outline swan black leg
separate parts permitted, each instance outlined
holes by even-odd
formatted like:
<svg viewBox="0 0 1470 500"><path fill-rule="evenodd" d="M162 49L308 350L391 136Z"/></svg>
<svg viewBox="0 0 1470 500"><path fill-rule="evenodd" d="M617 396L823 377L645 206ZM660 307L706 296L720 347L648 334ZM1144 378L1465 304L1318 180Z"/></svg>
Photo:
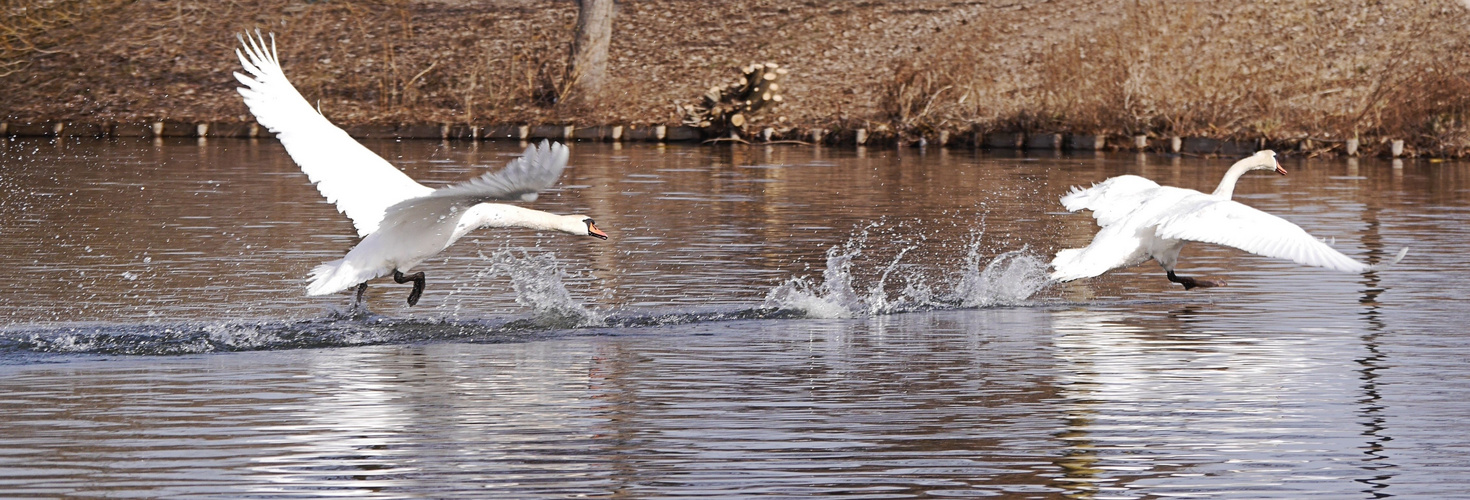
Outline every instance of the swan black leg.
<svg viewBox="0 0 1470 500"><path fill-rule="evenodd" d="M411 281L414 283L413 289L408 297L407 302L410 306L416 305L423 292L425 285L425 276L422 271L407 275L404 274L400 271L395 269L393 278L396 283L402 284Z"/></svg>
<svg viewBox="0 0 1470 500"><path fill-rule="evenodd" d="M364 302L365 293L367 288L367 282L362 282L357 287L354 303L354 308L358 308L362 306Z"/></svg>
<svg viewBox="0 0 1470 500"><path fill-rule="evenodd" d="M1195 288L1205 288L1223 286L1227 285L1224 281L1208 280L1189 277L1183 277L1177 276L1171 269L1167 273L1168 281L1181 284L1187 290Z"/></svg>

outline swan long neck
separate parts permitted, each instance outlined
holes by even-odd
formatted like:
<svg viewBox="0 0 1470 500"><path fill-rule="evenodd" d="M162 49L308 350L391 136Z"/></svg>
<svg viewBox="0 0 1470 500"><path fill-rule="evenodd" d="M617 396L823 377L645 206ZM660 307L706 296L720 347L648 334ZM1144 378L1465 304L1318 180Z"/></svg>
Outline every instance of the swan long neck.
<svg viewBox="0 0 1470 500"><path fill-rule="evenodd" d="M465 225L469 225L471 229L483 227L492 228L520 228L550 231L565 231L567 226L566 221L567 217L512 205L493 203L482 203L471 208L471 212L465 219Z"/></svg>
<svg viewBox="0 0 1470 500"><path fill-rule="evenodd" d="M1233 195L1233 191L1239 178L1251 170L1256 166L1253 162L1256 158L1252 157L1240 161L1234 164L1225 174L1217 188L1213 191L1212 195L1230 199Z"/></svg>
<svg viewBox="0 0 1470 500"><path fill-rule="evenodd" d="M558 231L573 234L587 234L585 216L563 216L517 206L497 203L481 203L470 208L455 229L452 241L477 228L520 228L545 231Z"/></svg>

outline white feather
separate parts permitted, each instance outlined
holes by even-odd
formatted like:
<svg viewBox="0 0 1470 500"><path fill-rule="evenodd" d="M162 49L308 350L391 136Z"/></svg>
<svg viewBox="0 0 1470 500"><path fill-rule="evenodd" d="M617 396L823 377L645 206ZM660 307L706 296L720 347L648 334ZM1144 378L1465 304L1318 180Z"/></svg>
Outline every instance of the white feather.
<svg viewBox="0 0 1470 500"><path fill-rule="evenodd" d="M1281 218L1231 200L1197 200L1192 197L1186 202L1187 210L1163 214L1151 223L1160 238L1210 243L1232 247L1258 255L1289 260L1300 264L1346 272L1360 273L1370 270L1371 266L1357 261L1333 249L1295 224ZM1211 198L1208 194L1198 193L1198 198Z"/></svg>
<svg viewBox="0 0 1470 500"><path fill-rule="evenodd" d="M1111 178L1088 189L1074 189L1060 200L1069 211L1091 210L1101 228L1087 247L1059 250L1052 262L1052 278L1062 282L1097 276L1113 269L1135 265L1151 259L1158 261L1168 272L1173 270L1180 250L1185 242L1193 241L1228 246L1259 255L1290 260L1299 264L1357 273L1378 269L1394 264L1406 254L1407 249L1401 250L1395 258L1376 266L1361 263L1335 250L1293 223L1230 199L1236 180L1247 171L1258 169L1280 169L1272 152L1264 151L1233 165L1213 194L1188 189L1161 186L1141 177L1128 175Z"/></svg>
<svg viewBox="0 0 1470 500"><path fill-rule="evenodd" d="M433 190L416 182L359 143L316 111L287 79L281 67L272 35L269 47L258 31L254 36L241 37L242 48L235 51L249 76L236 72L234 76L247 87L237 89L259 123L275 134L291 157L325 197L353 221L359 236L366 236L378 227L388 207L411 198L428 195Z"/></svg>
<svg viewBox="0 0 1470 500"><path fill-rule="evenodd" d="M280 65L272 36L269 47L258 31L254 36L243 37L237 55L249 76L235 72L235 77L247 87L237 89L260 124L271 130L321 193L353 221L363 240L342 258L313 268L307 294L320 295L337 292L397 270L406 272L427 258L442 251L470 231L482 227L516 227L606 237L584 215L563 216L489 201L535 201L538 192L553 186L568 164L569 154L567 146L545 142L527 148L522 156L510 161L505 168L437 190L419 184L350 137L315 110L287 80Z"/></svg>
<svg viewBox="0 0 1470 500"><path fill-rule="evenodd" d="M326 263L314 269L308 295L330 294L390 273L395 269L406 272L427 258L446 249L471 230L482 227L514 227L588 234L587 218L579 215L562 216L510 205L484 202L496 200L519 200L551 185L565 168L569 154L565 145L545 143L528 147L523 156L509 162L507 167L474 179L435 190L425 196L408 199L389 207L379 227L367 236L342 259Z"/></svg>

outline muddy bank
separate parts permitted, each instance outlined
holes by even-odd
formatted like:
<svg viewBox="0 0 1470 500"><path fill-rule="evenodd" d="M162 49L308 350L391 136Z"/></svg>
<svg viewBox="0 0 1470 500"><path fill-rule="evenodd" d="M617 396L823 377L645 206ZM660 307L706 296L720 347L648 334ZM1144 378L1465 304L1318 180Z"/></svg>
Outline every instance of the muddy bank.
<svg viewBox="0 0 1470 500"><path fill-rule="evenodd" d="M630 1L619 3L611 50L609 94L593 104L573 107L559 102L575 11L573 2L520 0L320 2L245 0L235 2L63 1L21 0L4 12L6 31L0 57L0 117L11 134L62 125L64 134L150 133L156 122L166 123L164 136L247 130L250 116L234 92L234 33L256 28L276 33L284 66L298 88L331 119L360 135L443 136L518 134L520 128L582 131L585 140L609 138L615 125L631 137L664 127L666 138L692 139L675 109L736 78L741 65L771 61L788 69L782 104L745 125L742 140L790 140L882 144L1018 145L1040 149L1085 145L1120 148L1173 148L1175 143L1263 145L1310 154L1342 154L1355 137L1361 154L1389 154L1396 139L1405 155L1463 156L1470 147L1465 117L1470 109L1470 15L1454 1L1385 1L1363 6L1312 0L1261 1L1246 5L1138 0L1085 0L728 2Z"/></svg>

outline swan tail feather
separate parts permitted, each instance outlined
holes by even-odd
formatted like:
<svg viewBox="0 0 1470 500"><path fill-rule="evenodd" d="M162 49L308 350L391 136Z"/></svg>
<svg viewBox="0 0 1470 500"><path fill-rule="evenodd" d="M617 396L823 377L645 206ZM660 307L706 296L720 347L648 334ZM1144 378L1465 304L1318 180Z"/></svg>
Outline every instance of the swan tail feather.
<svg viewBox="0 0 1470 500"><path fill-rule="evenodd" d="M1075 248L1059 250L1051 263L1053 271L1050 275L1051 279L1058 282L1066 282L1096 276L1107 270L1095 272L1088 268L1083 258L1084 248Z"/></svg>
<svg viewBox="0 0 1470 500"><path fill-rule="evenodd" d="M312 296L326 295L342 291L379 276L379 273L369 270L357 269L344 259L340 259L324 263L315 267L311 272L312 281L307 288L307 295Z"/></svg>
<svg viewBox="0 0 1470 500"><path fill-rule="evenodd" d="M1067 195L1063 196L1060 200L1061 204L1070 212L1074 212L1087 208L1090 197L1088 193L1089 189L1085 189L1078 186L1072 186Z"/></svg>

